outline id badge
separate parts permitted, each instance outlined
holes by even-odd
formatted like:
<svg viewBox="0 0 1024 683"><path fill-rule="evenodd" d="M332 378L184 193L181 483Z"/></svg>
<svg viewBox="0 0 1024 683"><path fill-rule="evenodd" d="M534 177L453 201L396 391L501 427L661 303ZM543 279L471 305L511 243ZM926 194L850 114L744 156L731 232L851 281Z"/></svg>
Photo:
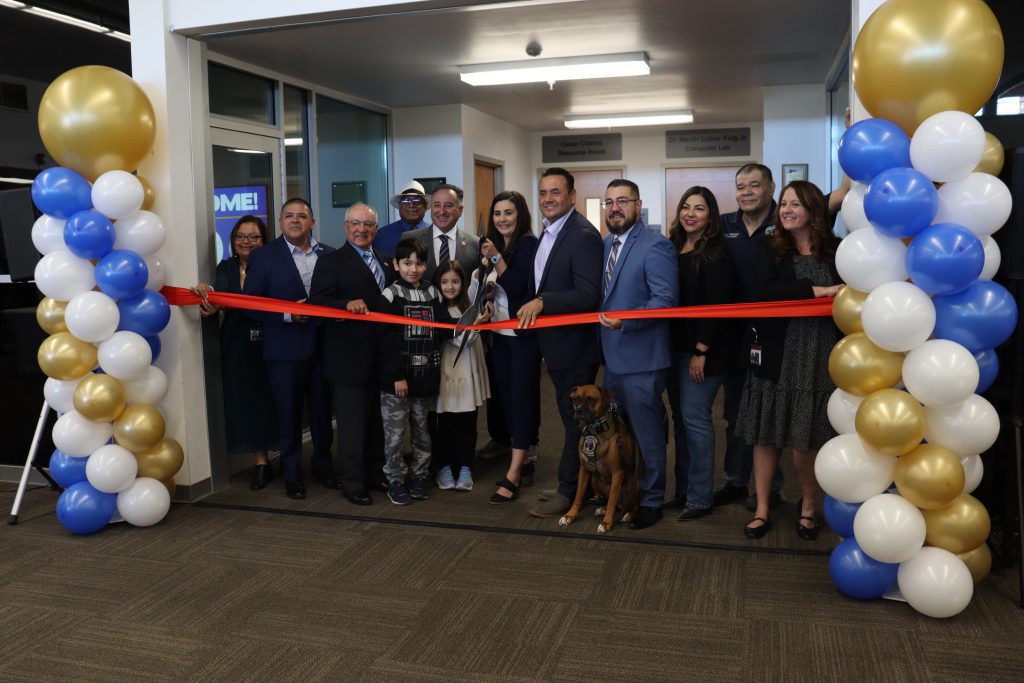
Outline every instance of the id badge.
<svg viewBox="0 0 1024 683"><path fill-rule="evenodd" d="M762 346L756 343L751 345L750 350L750 363L752 367L761 367L762 363Z"/></svg>
<svg viewBox="0 0 1024 683"><path fill-rule="evenodd" d="M262 341L262 330L261 326L256 325L250 327L250 342L254 343Z"/></svg>

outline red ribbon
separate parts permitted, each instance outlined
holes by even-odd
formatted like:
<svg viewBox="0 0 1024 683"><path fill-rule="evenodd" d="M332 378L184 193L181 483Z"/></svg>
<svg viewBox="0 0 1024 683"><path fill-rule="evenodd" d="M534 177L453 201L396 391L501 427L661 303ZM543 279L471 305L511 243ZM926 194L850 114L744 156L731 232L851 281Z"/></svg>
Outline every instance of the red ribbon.
<svg viewBox="0 0 1024 683"><path fill-rule="evenodd" d="M743 319L754 318L821 317L832 314L832 298L817 298L801 300L711 305L604 312L607 317L615 319L735 318ZM207 298L212 303L222 307L267 312L348 320L354 320L455 329L453 324L410 319L401 316L379 313L356 314L342 309L254 296L210 291ZM598 312L540 316L531 329L593 323L598 323ZM161 291L170 304L178 306L198 305L202 298L185 288L165 286ZM514 319L458 329L490 330L518 328L518 320Z"/></svg>

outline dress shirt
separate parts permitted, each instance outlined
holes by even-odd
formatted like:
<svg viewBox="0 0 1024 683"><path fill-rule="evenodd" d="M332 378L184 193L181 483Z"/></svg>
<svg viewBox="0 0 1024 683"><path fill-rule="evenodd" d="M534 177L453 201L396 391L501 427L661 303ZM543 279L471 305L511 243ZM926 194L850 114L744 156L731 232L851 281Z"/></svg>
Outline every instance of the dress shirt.
<svg viewBox="0 0 1024 683"><path fill-rule="evenodd" d="M384 277L383 271L381 270L378 277L378 273L366 258L366 254L369 253L372 260L377 260L372 249L372 244L370 249L365 250L350 242L348 242L368 267L371 273L378 282L378 286L383 290L381 283ZM377 263L378 268L380 267L379 260Z"/></svg>
<svg viewBox="0 0 1024 683"><path fill-rule="evenodd" d="M571 208L567 213L552 222L547 219L543 219L544 228L541 234L539 244L537 248L534 263L534 282L536 287L539 287L544 271L548 257L560 231L575 209Z"/></svg>
<svg viewBox="0 0 1024 683"><path fill-rule="evenodd" d="M311 237L308 251L304 251L298 247L289 242L287 243L292 257L301 279L308 298L312 277L318 257L317 249L318 243ZM282 315L285 322L292 322L292 316L288 312Z"/></svg>
<svg viewBox="0 0 1024 683"><path fill-rule="evenodd" d="M449 259L453 261L456 260L456 233L459 225L455 224L447 233L441 231L436 225L432 227L432 245L431 247L433 251L435 264L440 265L440 244L439 237L443 236L448 239L449 253Z"/></svg>

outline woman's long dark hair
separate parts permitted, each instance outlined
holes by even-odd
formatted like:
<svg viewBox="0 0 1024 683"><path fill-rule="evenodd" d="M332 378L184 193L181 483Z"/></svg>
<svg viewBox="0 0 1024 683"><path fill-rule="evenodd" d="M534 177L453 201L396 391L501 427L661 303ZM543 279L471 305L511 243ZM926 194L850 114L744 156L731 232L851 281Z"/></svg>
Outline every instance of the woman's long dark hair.
<svg viewBox="0 0 1024 683"><path fill-rule="evenodd" d="M246 223L252 223L256 224L262 240L262 246L269 244L269 232L266 224L261 218L251 215L245 215L238 219L231 230L229 238L229 244L232 254L232 258L238 258L234 251L234 241L237 233L241 226Z"/></svg>
<svg viewBox="0 0 1024 683"><path fill-rule="evenodd" d="M438 268L435 274L433 282L440 293L440 283L443 275L449 272L454 272L459 278L461 282L461 288L459 296L456 301L459 310L464 313L470 306L468 295L469 282L462 266L457 260L450 260L442 263ZM444 300L447 307L448 302Z"/></svg>
<svg viewBox="0 0 1024 683"><path fill-rule="evenodd" d="M493 243L498 251L507 261L524 234L531 233L531 217L526 199L521 193L514 191L504 191L497 194L492 201L488 214L488 226L486 238ZM500 233L495 226L493 214L496 204L502 201L509 201L515 206L517 213L517 221L514 231L507 245L504 237Z"/></svg>
<svg viewBox="0 0 1024 683"><path fill-rule="evenodd" d="M809 230L812 254L818 261L827 262L834 259L838 241L832 232L829 224L826 201L820 189L809 181L793 181L784 187L780 195L780 204L776 211L774 218L775 231L772 241L772 249L775 263L779 263L791 251L797 250L795 240L789 232L782 227L780 214L781 210L781 200L787 190L792 189L803 207L807 210L810 216Z"/></svg>
<svg viewBox="0 0 1024 683"><path fill-rule="evenodd" d="M708 188L701 186L693 186L685 191L678 203L670 229L669 235L676 248L677 252L681 252L686 243L686 233L679 218L683 206L691 196L700 196L706 203L708 210L708 223L703 233L694 246L692 254L692 262L695 267L710 260L716 255L713 247L717 244L721 229L720 213L717 201L713 193Z"/></svg>

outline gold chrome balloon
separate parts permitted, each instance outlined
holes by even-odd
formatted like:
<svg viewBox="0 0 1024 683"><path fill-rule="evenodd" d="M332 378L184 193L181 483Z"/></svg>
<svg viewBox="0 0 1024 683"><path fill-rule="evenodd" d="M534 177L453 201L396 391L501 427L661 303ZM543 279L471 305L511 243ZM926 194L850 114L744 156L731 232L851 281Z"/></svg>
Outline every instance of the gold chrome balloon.
<svg viewBox="0 0 1024 683"><path fill-rule="evenodd" d="M958 458L952 451L934 444L923 444L900 457L894 469L894 480L900 495L917 507L927 510L938 509L948 506L964 491L965 471Z"/></svg>
<svg viewBox="0 0 1024 683"><path fill-rule="evenodd" d="M833 301L832 315L836 325L845 334L852 334L858 332L863 332L863 326L861 322L861 313L867 294L846 286L836 295Z"/></svg>
<svg viewBox="0 0 1024 683"><path fill-rule="evenodd" d="M111 67L91 65L71 69L54 80L45 92L39 105L38 125L41 138L48 152L61 165L77 171L91 181L109 170L135 170L151 150L155 135L155 115L151 103L141 88L131 77Z"/></svg>
<svg viewBox="0 0 1024 683"><path fill-rule="evenodd" d="M881 389L892 387L900 379L904 357L902 353L888 351L876 346L862 331L847 336L840 340L833 349L829 358L829 373L836 385L848 393L860 396L866 396Z"/></svg>
<svg viewBox="0 0 1024 683"><path fill-rule="evenodd" d="M922 510L926 525L926 544L948 550L954 553L962 553L975 549L986 541L991 529L991 520L985 507L975 498L968 494L961 494L948 506L934 510Z"/></svg>
<svg viewBox="0 0 1024 683"><path fill-rule="evenodd" d="M126 407L114 424L113 434L116 442L127 450L138 453L154 447L164 438L165 428L164 418L156 408L147 404L137 404Z"/></svg>
<svg viewBox="0 0 1024 683"><path fill-rule="evenodd" d="M986 173L994 176L998 176L1004 164L1004 149L1002 144L991 132L986 132L985 138L986 138L985 146L982 158L978 165L975 167L974 172Z"/></svg>
<svg viewBox="0 0 1024 683"><path fill-rule="evenodd" d="M137 178L143 186L144 192L144 199L141 208L143 210L151 210L155 202L155 192L148 180L144 177L140 175L136 175Z"/></svg>
<svg viewBox="0 0 1024 683"><path fill-rule="evenodd" d="M172 499L176 490L176 483L172 476L171 478L161 479L160 482L162 484L167 488L170 495Z"/></svg>
<svg viewBox="0 0 1024 683"><path fill-rule="evenodd" d="M852 78L858 97L871 114L895 122L909 135L913 135L919 124L931 115L948 110L958 110L972 115L982 107L992 94L1001 74L1004 52L1003 38L998 21L983 0L888 0L868 18L857 37L852 56Z"/></svg>
<svg viewBox="0 0 1024 683"><path fill-rule="evenodd" d="M986 542L979 546L979 547L967 552L956 554L967 566L972 576L973 582L977 584L984 580L988 575L991 569L992 563L992 554Z"/></svg>
<svg viewBox="0 0 1024 683"><path fill-rule="evenodd" d="M184 453L180 444L172 438L165 438L151 448L136 454L136 459L138 463L138 476L155 478L161 480L172 479L182 466L184 462Z"/></svg>
<svg viewBox="0 0 1024 683"><path fill-rule="evenodd" d="M64 301L59 301L50 297L45 297L38 305L36 311L36 318L39 325L47 334L68 331L64 318L66 307L68 302Z"/></svg>
<svg viewBox="0 0 1024 683"><path fill-rule="evenodd" d="M96 422L109 422L115 420L125 408L126 402L126 392L120 381L108 374L96 374L86 377L80 381L75 389L73 399L75 410L89 420Z"/></svg>
<svg viewBox="0 0 1024 683"><path fill-rule="evenodd" d="M867 446L884 455L898 456L908 452L919 446L924 436L925 413L922 405L906 391L889 388L873 392L863 400L858 408L855 418L856 431Z"/></svg>
<svg viewBox="0 0 1024 683"><path fill-rule="evenodd" d="M70 332L65 331L53 334L43 341L38 350L37 358L40 369L49 377L59 380L67 381L80 379L90 372L97 364L97 351L96 347L73 336Z"/></svg>

